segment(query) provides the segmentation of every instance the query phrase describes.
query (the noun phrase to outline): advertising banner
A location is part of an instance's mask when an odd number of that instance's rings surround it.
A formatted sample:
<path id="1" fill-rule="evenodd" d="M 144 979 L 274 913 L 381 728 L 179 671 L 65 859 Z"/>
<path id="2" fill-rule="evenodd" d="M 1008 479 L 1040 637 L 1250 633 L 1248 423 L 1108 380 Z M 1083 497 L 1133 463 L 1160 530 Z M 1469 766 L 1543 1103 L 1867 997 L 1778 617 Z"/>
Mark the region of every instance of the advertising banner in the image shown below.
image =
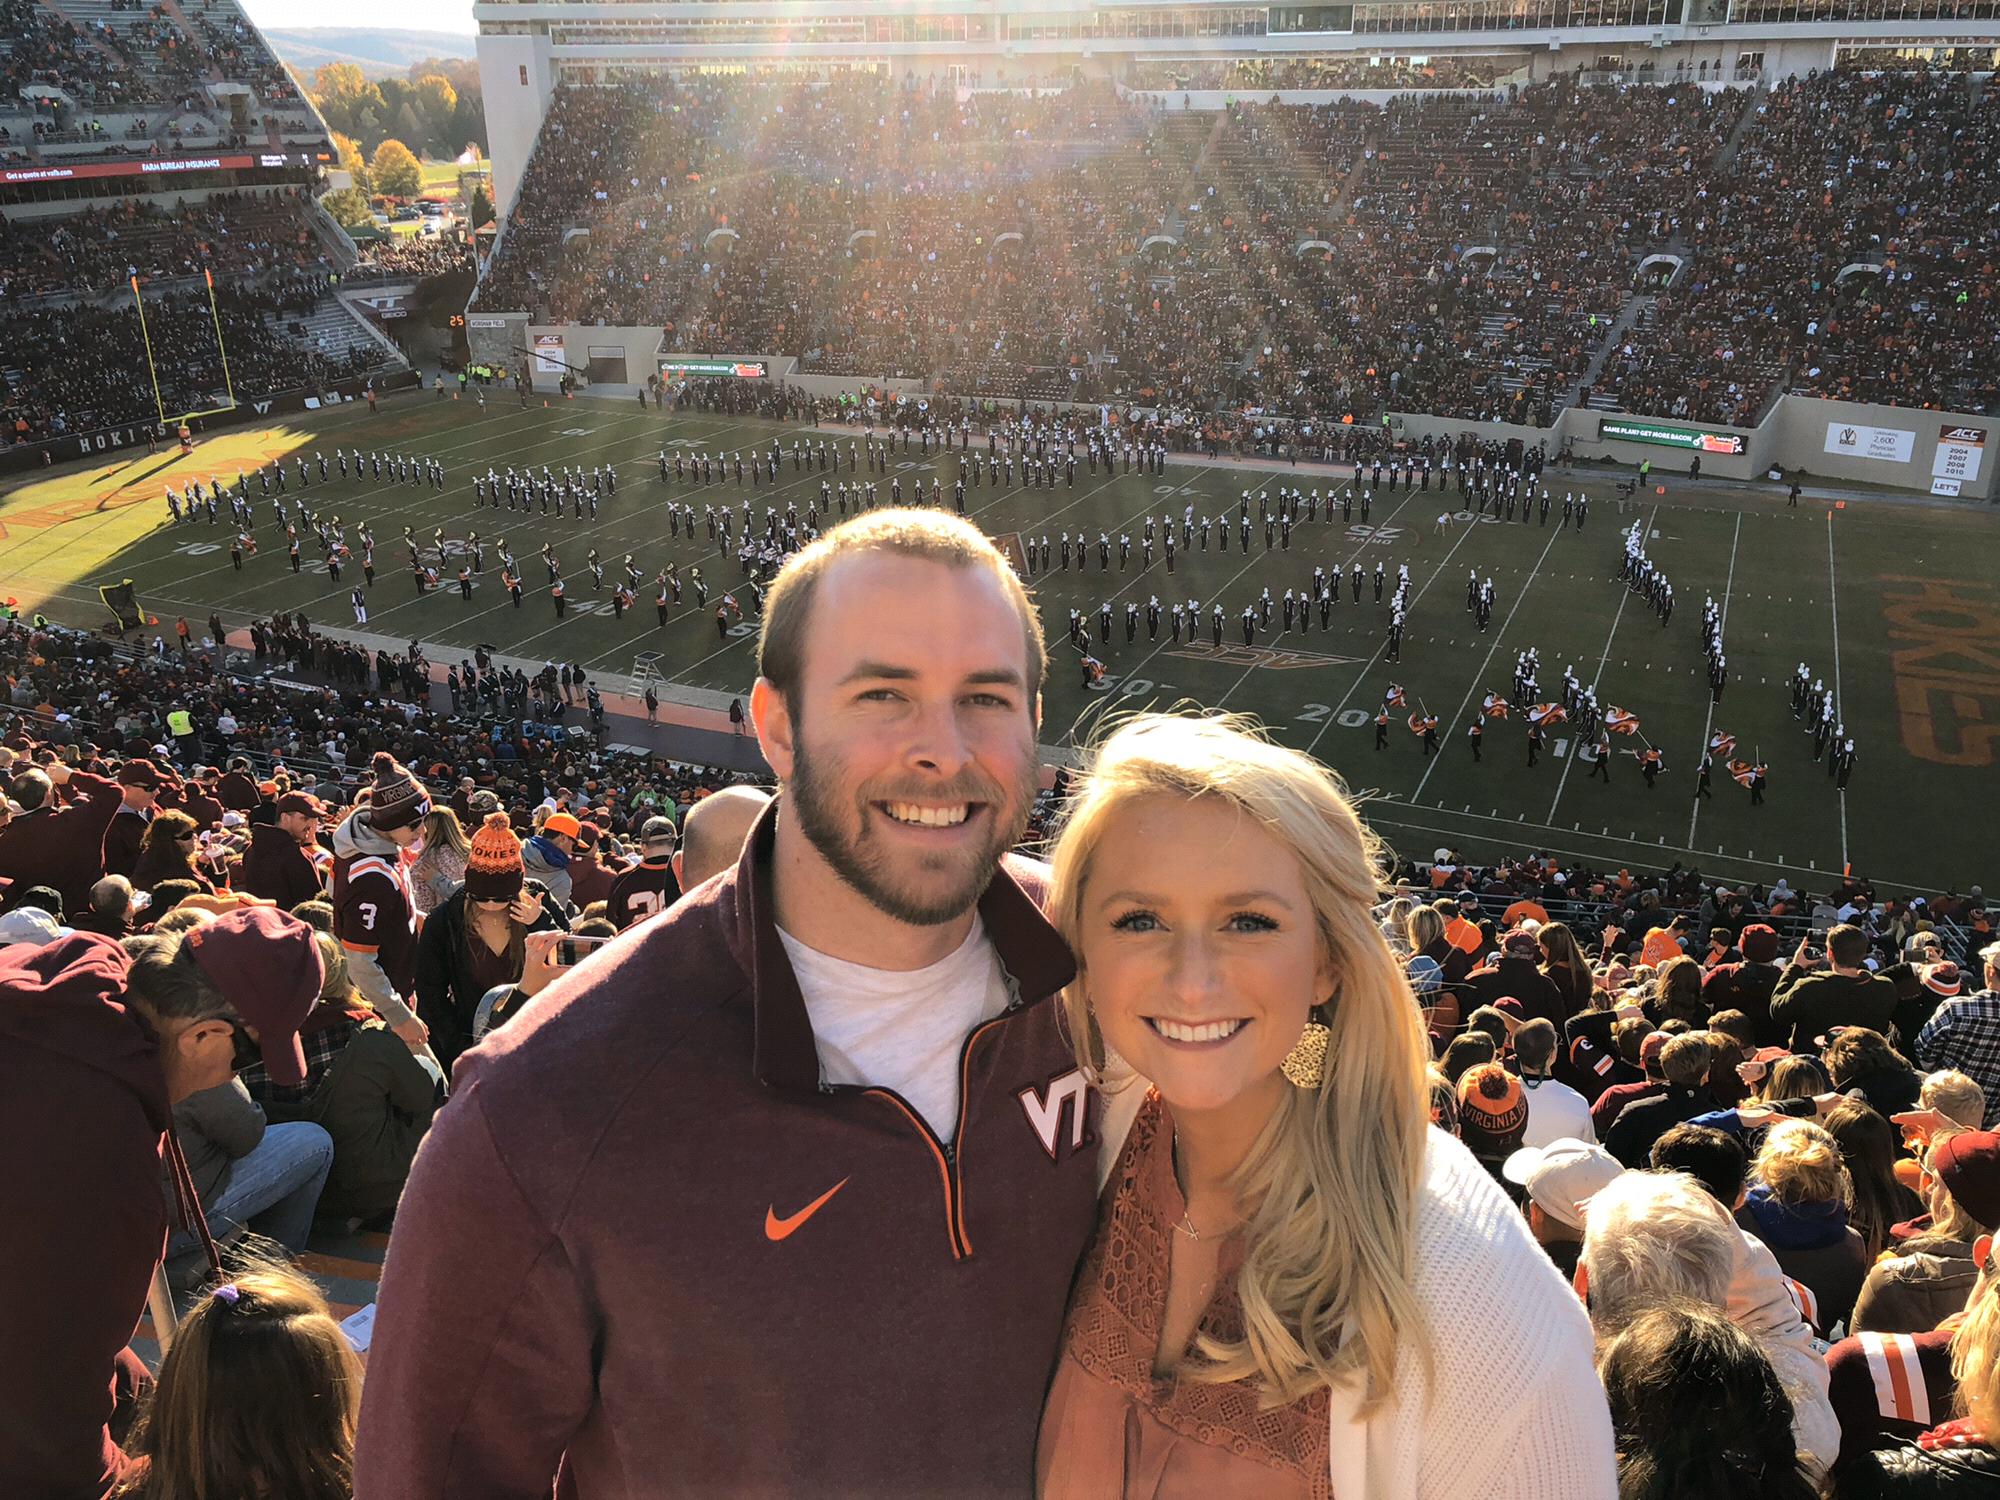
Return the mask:
<path id="1" fill-rule="evenodd" d="M 564 337 L 560 334 L 536 334 L 533 338 L 537 373 L 562 374 L 566 367 L 564 359 Z"/>
<path id="2" fill-rule="evenodd" d="M 1746 449 L 1746 439 L 1740 434 L 1710 431 L 1655 423 L 1639 419 L 1605 417 L 1600 424 L 1599 439 L 1643 443 L 1713 454 L 1742 454 Z"/>
<path id="3" fill-rule="evenodd" d="M 1828 454 L 1887 462 L 1908 463 L 1912 458 L 1916 434 L 1913 430 L 1885 428 L 1851 423 L 1829 422 L 1823 450 Z"/>
<path id="4" fill-rule="evenodd" d="M 745 379 L 763 378 L 768 375 L 768 366 L 763 360 L 708 359 L 675 359 L 663 356 L 661 360 L 661 373 L 669 379 L 692 377 L 725 377 Z"/>
<path id="5" fill-rule="evenodd" d="M 1933 462 L 1932 472 L 1933 478 L 1953 480 L 1962 485 L 1975 482 L 1979 476 L 1984 448 L 1988 434 L 1985 429 L 1943 423 L 1939 428 L 1938 443 Z"/>

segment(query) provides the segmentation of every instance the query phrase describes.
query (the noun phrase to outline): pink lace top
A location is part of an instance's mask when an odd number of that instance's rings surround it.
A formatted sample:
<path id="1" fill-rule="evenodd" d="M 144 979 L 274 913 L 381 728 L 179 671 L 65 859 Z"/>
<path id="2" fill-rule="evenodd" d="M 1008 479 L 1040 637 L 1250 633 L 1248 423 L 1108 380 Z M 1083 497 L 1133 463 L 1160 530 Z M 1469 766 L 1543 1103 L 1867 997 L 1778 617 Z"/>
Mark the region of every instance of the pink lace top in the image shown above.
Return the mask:
<path id="1" fill-rule="evenodd" d="M 1098 1229 L 1073 1294 L 1060 1361 L 1045 1410 L 1038 1449 L 1038 1493 L 1046 1500 L 1213 1500 L 1217 1497 L 1256 1496 L 1258 1500 L 1329 1500 L 1329 1400 L 1324 1390 L 1286 1407 L 1261 1410 L 1256 1389 L 1245 1383 L 1214 1384 L 1176 1374 L 1160 1379 L 1152 1374 L 1164 1316 L 1172 1236 L 1186 1209 L 1172 1168 L 1172 1125 L 1163 1101 L 1151 1094 L 1143 1104 L 1107 1188 Z M 1225 1249 L 1216 1291 L 1198 1328 L 1226 1340 L 1241 1336 L 1242 1321 L 1234 1283 L 1241 1250 L 1234 1240 Z"/>

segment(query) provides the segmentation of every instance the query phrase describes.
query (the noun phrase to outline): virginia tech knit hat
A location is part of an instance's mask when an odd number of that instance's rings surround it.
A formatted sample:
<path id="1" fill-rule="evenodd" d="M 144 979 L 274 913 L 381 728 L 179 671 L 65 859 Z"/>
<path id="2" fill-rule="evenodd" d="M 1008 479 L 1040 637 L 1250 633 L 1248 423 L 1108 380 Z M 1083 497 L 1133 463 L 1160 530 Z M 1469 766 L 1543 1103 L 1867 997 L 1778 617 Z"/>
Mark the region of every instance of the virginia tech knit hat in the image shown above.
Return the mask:
<path id="1" fill-rule="evenodd" d="M 1957 1203 L 1983 1227 L 1989 1230 L 2000 1228 L 2000 1133 L 1980 1130 L 1953 1134 L 1933 1152 L 1930 1167 Z"/>
<path id="2" fill-rule="evenodd" d="M 369 825 L 380 832 L 417 825 L 431 810 L 431 801 L 428 794 L 412 773 L 387 752 L 377 752 L 372 761 L 373 783 L 370 790 L 367 819 Z"/>
<path id="3" fill-rule="evenodd" d="M 1746 926 L 1741 932 L 1739 942 L 1745 960 L 1760 963 L 1770 963 L 1775 961 L 1779 952 L 1779 939 L 1775 929 L 1766 924 L 1757 923 Z"/>
<path id="4" fill-rule="evenodd" d="M 1458 1103 L 1461 1139 L 1482 1160 L 1502 1161 L 1520 1147 L 1527 1123 L 1528 1105 L 1518 1080 L 1498 1063 L 1483 1063 L 1472 1068 L 1460 1079 Z"/>
<path id="5" fill-rule="evenodd" d="M 312 926 L 271 906 L 242 907 L 189 930 L 183 941 L 206 977 L 242 1021 L 257 1029 L 257 1044 L 273 1082 L 293 1087 L 306 1080 L 306 1058 L 297 1032 L 319 999 L 324 982 L 324 966 Z"/>
<path id="6" fill-rule="evenodd" d="M 507 814 L 495 811 L 487 816 L 470 840 L 464 882 L 469 899 L 511 900 L 521 892 L 525 878 L 520 839 L 513 833 Z"/>

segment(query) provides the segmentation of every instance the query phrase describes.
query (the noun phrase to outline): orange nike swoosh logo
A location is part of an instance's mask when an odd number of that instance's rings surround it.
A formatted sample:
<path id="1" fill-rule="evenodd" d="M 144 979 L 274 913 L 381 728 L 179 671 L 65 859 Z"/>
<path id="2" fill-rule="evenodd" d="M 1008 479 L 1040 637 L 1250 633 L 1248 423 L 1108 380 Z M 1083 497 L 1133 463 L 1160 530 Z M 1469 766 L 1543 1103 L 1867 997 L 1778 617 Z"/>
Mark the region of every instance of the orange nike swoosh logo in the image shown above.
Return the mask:
<path id="1" fill-rule="evenodd" d="M 783 1218 L 776 1215 L 774 1207 L 767 1207 L 765 1230 L 768 1241 L 780 1242 L 789 1237 L 846 1185 L 848 1178 L 844 1178 L 818 1198 L 793 1215 Z"/>

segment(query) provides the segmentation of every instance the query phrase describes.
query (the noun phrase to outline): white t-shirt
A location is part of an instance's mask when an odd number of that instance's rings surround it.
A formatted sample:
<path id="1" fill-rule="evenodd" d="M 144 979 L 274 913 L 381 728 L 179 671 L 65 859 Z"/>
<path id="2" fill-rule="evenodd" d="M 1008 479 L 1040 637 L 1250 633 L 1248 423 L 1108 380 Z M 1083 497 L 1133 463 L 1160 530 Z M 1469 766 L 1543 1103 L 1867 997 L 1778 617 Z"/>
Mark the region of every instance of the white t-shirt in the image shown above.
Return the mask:
<path id="1" fill-rule="evenodd" d="M 1524 1147 L 1543 1147 L 1558 1139 L 1573 1139 L 1596 1145 L 1597 1139 L 1588 1103 L 1574 1088 L 1553 1079 L 1531 1081 L 1523 1079 L 1523 1090 L 1528 1106 L 1528 1117 L 1523 1138 Z"/>
<path id="2" fill-rule="evenodd" d="M 977 913 L 961 948 L 937 963 L 916 971 L 888 971 L 858 965 L 822 954 L 779 930 L 808 1011 L 825 1082 L 833 1084 L 884 1087 L 896 1092 L 920 1113 L 943 1142 L 954 1140 L 959 1106 L 959 1059 L 963 1041 L 974 1027 L 1006 1010 L 1012 995 L 1000 961 Z"/>

